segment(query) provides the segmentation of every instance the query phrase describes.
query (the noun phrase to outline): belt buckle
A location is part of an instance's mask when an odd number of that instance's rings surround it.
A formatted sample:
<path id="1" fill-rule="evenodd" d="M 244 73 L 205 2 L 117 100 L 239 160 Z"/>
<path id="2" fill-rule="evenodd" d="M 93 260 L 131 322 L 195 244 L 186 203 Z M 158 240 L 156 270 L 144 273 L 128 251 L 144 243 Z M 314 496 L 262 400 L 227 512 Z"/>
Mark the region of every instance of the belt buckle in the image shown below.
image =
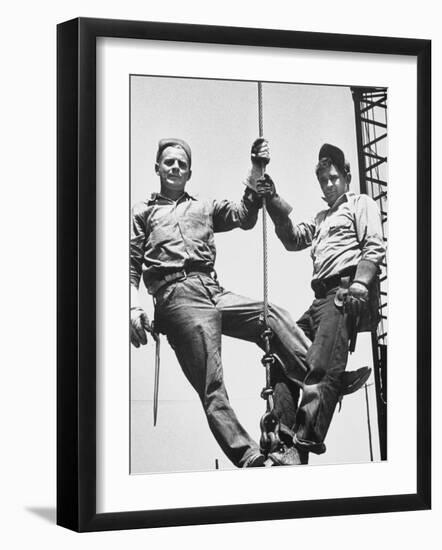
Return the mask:
<path id="1" fill-rule="evenodd" d="M 326 280 L 318 280 L 319 284 L 318 293 L 324 298 L 327 292 L 327 285 L 325 281 Z"/>
<path id="2" fill-rule="evenodd" d="M 163 279 L 165 282 L 165 284 L 170 284 L 176 281 L 183 280 L 187 279 L 187 274 L 185 270 L 181 270 L 183 271 L 179 271 L 172 273 L 164 275 Z"/>
<path id="3" fill-rule="evenodd" d="M 182 270 L 177 272 L 176 272 L 173 274 L 174 276 L 171 281 L 171 282 L 182 281 L 186 279 L 187 279 L 187 272 L 186 270 Z"/>

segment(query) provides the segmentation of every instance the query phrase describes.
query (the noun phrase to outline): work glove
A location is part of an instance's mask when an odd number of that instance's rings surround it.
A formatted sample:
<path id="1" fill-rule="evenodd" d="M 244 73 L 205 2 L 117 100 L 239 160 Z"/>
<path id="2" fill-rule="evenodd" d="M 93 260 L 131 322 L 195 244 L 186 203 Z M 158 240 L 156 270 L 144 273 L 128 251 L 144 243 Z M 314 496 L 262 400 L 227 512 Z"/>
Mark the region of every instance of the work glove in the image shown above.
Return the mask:
<path id="1" fill-rule="evenodd" d="M 361 260 L 358 264 L 354 279 L 348 290 L 348 294 L 345 301 L 345 305 L 346 311 L 351 313 L 355 316 L 360 315 L 364 303 L 368 301 L 369 297 L 369 289 L 370 285 L 376 276 L 378 269 L 376 264 L 369 260 Z"/>
<path id="2" fill-rule="evenodd" d="M 368 298 L 368 288 L 362 284 L 356 281 L 354 281 L 350 286 L 346 295 L 344 303 L 344 307 L 346 312 L 352 315 L 356 318 L 360 316 L 363 306 L 367 302 Z"/>
<path id="3" fill-rule="evenodd" d="M 251 150 L 251 159 L 252 165 L 244 184 L 256 193 L 256 189 L 258 181 L 263 176 L 265 167 L 270 160 L 270 155 L 268 142 L 263 138 L 258 138 L 253 142 Z"/>
<path id="4" fill-rule="evenodd" d="M 132 307 L 130 313 L 131 342 L 137 349 L 142 345 L 147 344 L 147 335 L 146 333 L 151 331 L 151 327 L 147 315 L 142 308 L 138 307 Z"/>
<path id="5" fill-rule="evenodd" d="M 267 140 L 261 137 L 255 140 L 252 145 L 251 152 L 251 157 L 252 165 L 262 168 L 267 165 L 270 161 L 270 150 L 269 145 Z"/>
<path id="6" fill-rule="evenodd" d="M 271 199 L 276 195 L 276 191 L 274 183 L 270 176 L 267 173 L 257 180 L 256 191 L 257 195 L 261 198 Z"/>

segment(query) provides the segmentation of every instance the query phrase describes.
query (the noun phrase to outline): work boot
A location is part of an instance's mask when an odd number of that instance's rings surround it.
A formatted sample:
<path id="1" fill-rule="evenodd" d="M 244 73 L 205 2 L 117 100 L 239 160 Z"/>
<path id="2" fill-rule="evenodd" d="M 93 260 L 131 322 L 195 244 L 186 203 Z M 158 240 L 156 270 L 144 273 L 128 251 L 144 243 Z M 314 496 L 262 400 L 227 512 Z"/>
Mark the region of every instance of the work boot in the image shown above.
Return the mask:
<path id="1" fill-rule="evenodd" d="M 300 465 L 308 463 L 308 453 L 304 451 L 299 451 L 294 445 L 289 447 L 285 447 L 280 451 L 276 451 L 269 454 L 269 458 L 273 462 L 272 466 Z"/>
<path id="2" fill-rule="evenodd" d="M 338 412 L 340 412 L 342 407 L 342 402 L 344 395 L 348 395 L 353 393 L 360 389 L 366 382 L 370 376 L 371 372 L 371 368 L 367 367 L 363 367 L 355 371 L 345 372 L 342 373 L 341 384 L 341 392 L 338 398 Z"/>
<path id="3" fill-rule="evenodd" d="M 341 392 L 340 392 L 342 396 L 351 394 L 355 392 L 361 388 L 366 382 L 370 376 L 371 372 L 371 368 L 367 367 L 361 367 L 355 371 L 343 372 L 341 380 Z"/>
<path id="4" fill-rule="evenodd" d="M 261 454 L 255 454 L 248 458 L 242 467 L 244 468 L 255 467 L 264 467 L 265 465 L 266 458 Z"/>

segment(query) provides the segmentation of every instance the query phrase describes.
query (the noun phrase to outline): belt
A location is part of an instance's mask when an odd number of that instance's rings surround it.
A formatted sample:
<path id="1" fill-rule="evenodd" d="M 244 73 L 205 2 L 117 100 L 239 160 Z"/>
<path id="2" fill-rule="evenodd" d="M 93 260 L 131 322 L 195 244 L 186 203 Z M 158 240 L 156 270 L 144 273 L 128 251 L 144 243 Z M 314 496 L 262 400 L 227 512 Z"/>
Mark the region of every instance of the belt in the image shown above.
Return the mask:
<path id="1" fill-rule="evenodd" d="M 212 267 L 204 267 L 186 268 L 180 270 L 163 274 L 160 278 L 149 283 L 149 289 L 151 294 L 155 295 L 160 289 L 173 283 L 174 282 L 184 280 L 190 275 L 195 274 L 202 274 L 209 275 L 216 278 L 216 273 Z"/>
<path id="2" fill-rule="evenodd" d="M 340 286 L 342 277 L 349 276 L 352 278 L 354 277 L 356 271 L 356 267 L 350 267 L 340 272 L 339 274 L 323 279 L 314 280 L 311 282 L 311 286 L 314 292 L 316 298 L 324 298 L 329 291 Z"/>

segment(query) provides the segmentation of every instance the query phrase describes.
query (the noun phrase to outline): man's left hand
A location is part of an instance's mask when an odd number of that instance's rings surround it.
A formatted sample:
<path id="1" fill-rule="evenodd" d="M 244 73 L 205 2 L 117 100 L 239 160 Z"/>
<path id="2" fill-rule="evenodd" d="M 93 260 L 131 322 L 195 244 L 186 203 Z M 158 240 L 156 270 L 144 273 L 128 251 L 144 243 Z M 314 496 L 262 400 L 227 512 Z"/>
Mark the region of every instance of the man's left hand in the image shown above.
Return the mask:
<path id="1" fill-rule="evenodd" d="M 365 286 L 358 282 L 353 282 L 349 287 L 347 295 L 345 299 L 345 310 L 349 313 L 354 315 L 355 317 L 360 315 L 362 307 L 368 299 L 368 290 Z"/>
<path id="2" fill-rule="evenodd" d="M 270 176 L 266 172 L 261 178 L 257 180 L 256 191 L 257 195 L 261 198 L 269 199 L 276 195 L 276 191 L 275 186 L 273 181 Z"/>

